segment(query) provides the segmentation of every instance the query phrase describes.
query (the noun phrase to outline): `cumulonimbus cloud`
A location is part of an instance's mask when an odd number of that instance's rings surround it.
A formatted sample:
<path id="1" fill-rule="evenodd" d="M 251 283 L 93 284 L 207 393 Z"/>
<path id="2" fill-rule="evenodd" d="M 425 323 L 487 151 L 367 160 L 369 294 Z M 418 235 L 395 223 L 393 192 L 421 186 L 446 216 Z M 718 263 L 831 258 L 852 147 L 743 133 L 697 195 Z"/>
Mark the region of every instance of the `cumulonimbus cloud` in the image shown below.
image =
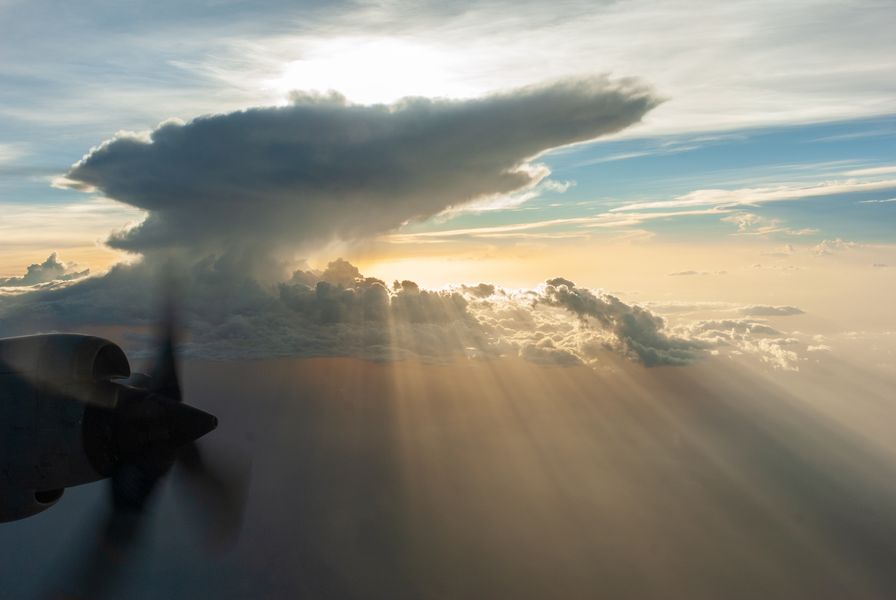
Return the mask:
<path id="1" fill-rule="evenodd" d="M 187 123 L 165 122 L 147 135 L 122 134 L 97 146 L 71 168 L 62 184 L 81 189 L 95 189 L 112 198 L 149 212 L 140 225 L 110 237 L 111 246 L 139 252 L 181 246 L 198 252 L 308 245 L 335 239 L 351 240 L 373 236 L 487 195 L 507 193 L 536 184 L 547 172 L 529 161 L 549 149 L 589 140 L 624 129 L 637 121 L 660 101 L 647 87 L 636 81 L 593 78 L 525 88 L 471 100 L 409 98 L 392 105 L 354 106 L 338 95 L 294 94 L 288 106 L 259 108 L 198 118 Z"/>

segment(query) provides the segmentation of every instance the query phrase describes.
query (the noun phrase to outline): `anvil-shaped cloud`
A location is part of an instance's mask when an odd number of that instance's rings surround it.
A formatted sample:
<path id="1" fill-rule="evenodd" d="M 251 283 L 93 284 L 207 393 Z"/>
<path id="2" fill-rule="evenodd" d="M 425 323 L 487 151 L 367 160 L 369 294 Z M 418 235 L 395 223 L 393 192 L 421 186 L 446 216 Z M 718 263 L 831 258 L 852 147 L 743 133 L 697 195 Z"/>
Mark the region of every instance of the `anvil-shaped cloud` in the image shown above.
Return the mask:
<path id="1" fill-rule="evenodd" d="M 482 196 L 505 193 L 536 184 L 548 172 L 529 160 L 552 148 L 589 140 L 620 130 L 638 121 L 660 100 L 638 81 L 589 78 L 525 88 L 471 100 L 408 98 L 392 105 L 354 106 L 336 93 L 324 96 L 294 93 L 289 106 L 260 108 L 198 118 L 188 123 L 166 122 L 147 135 L 121 134 L 91 150 L 68 173 L 64 184 L 81 189 L 95 188 L 114 199 L 148 211 L 148 216 L 140 225 L 112 236 L 108 242 L 115 247 L 139 252 L 180 246 L 202 255 L 225 250 L 258 254 L 283 246 L 306 246 L 335 239 L 361 239 L 397 228 L 405 222 L 423 219 Z"/>

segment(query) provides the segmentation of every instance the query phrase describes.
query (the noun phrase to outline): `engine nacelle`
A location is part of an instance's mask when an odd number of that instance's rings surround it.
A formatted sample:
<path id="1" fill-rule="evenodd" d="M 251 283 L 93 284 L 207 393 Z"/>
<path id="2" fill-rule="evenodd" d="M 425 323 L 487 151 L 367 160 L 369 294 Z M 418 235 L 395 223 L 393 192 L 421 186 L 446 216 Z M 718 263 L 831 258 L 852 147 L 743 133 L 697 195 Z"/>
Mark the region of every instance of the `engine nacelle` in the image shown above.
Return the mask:
<path id="1" fill-rule="evenodd" d="M 118 345 L 99 337 L 76 334 L 45 334 L 4 339 L 0 340 L 0 400 L 15 393 L 16 380 L 27 383 L 28 387 L 78 399 L 85 404 L 114 407 L 117 400 L 113 386 L 97 386 L 99 382 L 129 377 L 130 367 L 126 355 Z M 0 405 L 0 415 L 3 409 Z"/>
<path id="2" fill-rule="evenodd" d="M 92 382 L 128 377 L 130 373 L 129 362 L 123 350 L 117 345 L 109 341 L 98 337 L 78 334 L 46 334 L 0 339 L 0 373 L 13 371 L 23 374 L 38 374 L 42 380 L 62 384 L 93 381 Z"/>
<path id="3" fill-rule="evenodd" d="M 64 489 L 41 490 L 39 491 L 14 488 L 8 488 L 0 486 L 0 522 L 12 521 L 28 517 L 48 509 L 59 501 L 64 493 Z"/>
<path id="4" fill-rule="evenodd" d="M 17 513 L 39 512 L 58 500 L 44 490 L 56 490 L 101 478 L 85 450 L 84 426 L 92 423 L 85 417 L 92 411 L 104 412 L 103 408 L 114 408 L 118 401 L 118 387 L 109 380 L 127 377 L 130 373 L 129 362 L 120 347 L 109 341 L 92 336 L 69 334 L 48 334 L 0 340 L 0 493 L 10 496 L 0 499 L 0 518 L 7 518 L 4 506 Z"/>

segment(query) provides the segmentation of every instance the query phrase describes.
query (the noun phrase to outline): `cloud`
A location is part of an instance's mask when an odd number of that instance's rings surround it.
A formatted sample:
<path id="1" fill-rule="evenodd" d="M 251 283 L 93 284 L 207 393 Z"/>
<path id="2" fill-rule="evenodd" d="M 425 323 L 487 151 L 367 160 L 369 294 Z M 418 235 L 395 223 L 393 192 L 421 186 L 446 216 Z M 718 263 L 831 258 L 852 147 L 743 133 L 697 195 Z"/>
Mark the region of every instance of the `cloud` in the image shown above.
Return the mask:
<path id="1" fill-rule="evenodd" d="M 798 365 L 799 357 L 795 351 L 786 347 L 798 342 L 792 338 L 770 339 L 760 339 L 756 340 L 741 340 L 741 347 L 746 351 L 758 355 L 761 361 L 769 364 L 778 369 L 792 371 L 799 371 Z"/>
<path id="2" fill-rule="evenodd" d="M 393 230 L 408 221 L 421 220 L 480 198 L 510 193 L 535 186 L 549 171 L 529 161 L 546 150 L 614 133 L 636 122 L 659 101 L 646 87 L 634 81 L 593 78 L 566 81 L 468 100 L 408 98 L 391 105 L 356 106 L 334 93 L 327 95 L 294 94 L 289 106 L 261 108 L 198 118 L 187 123 L 165 122 L 147 135 L 119 135 L 95 147 L 64 176 L 73 187 L 91 186 L 112 198 L 149 212 L 141 224 L 113 235 L 109 242 L 113 247 L 139 252 L 178 246 L 202 255 L 222 251 L 251 255 L 333 240 L 359 240 Z"/>
<path id="3" fill-rule="evenodd" d="M 738 335 L 746 334 L 768 336 L 778 336 L 780 332 L 761 322 L 745 319 L 727 319 L 723 320 L 700 320 L 686 327 L 696 337 L 703 339 L 711 338 L 715 340 L 722 339 L 732 339 Z"/>
<path id="4" fill-rule="evenodd" d="M 613 334 L 612 346 L 629 356 L 635 357 L 647 366 L 663 364 L 684 364 L 693 361 L 701 344 L 692 341 L 667 335 L 664 331 L 665 324 L 662 318 L 641 307 L 628 305 L 612 295 L 598 295 L 586 289 L 577 288 L 571 281 L 561 278 L 547 280 L 544 290 L 535 300 L 552 306 L 560 306 L 580 317 L 585 322 L 595 322 Z"/>
<path id="5" fill-rule="evenodd" d="M 0 249 L 16 251 L 26 247 L 54 249 L 68 255 L 73 248 L 95 248 L 96 241 L 108 236 L 110 231 L 120 228 L 130 222 L 137 222 L 144 216 L 143 212 L 108 199 L 95 197 L 87 200 L 79 198 L 72 201 L 47 203 L 41 202 L 7 202 L 0 199 Z"/>
<path id="6" fill-rule="evenodd" d="M 890 165 L 886 166 L 883 166 L 851 170 L 844 173 L 845 175 L 852 176 L 868 176 L 883 175 L 896 174 L 896 165 Z"/>
<path id="7" fill-rule="evenodd" d="M 794 254 L 795 250 L 793 245 L 788 243 L 783 245 L 779 249 L 771 251 L 764 251 L 760 253 L 762 256 L 766 256 L 778 258 L 785 258 L 790 256 Z"/>
<path id="8" fill-rule="evenodd" d="M 423 290 L 413 281 L 396 281 L 389 285 L 379 279 L 364 277 L 356 267 L 343 260 L 332 261 L 324 271 L 297 270 L 289 280 L 274 286 L 260 285 L 253 277 L 235 278 L 233 267 L 223 259 L 206 259 L 189 266 L 184 278 L 183 314 L 191 329 L 189 350 L 198 356 L 237 358 L 287 355 L 310 356 L 355 356 L 380 360 L 413 357 L 428 360 L 448 360 L 454 357 L 516 355 L 533 360 L 563 364 L 596 362 L 604 352 L 616 352 L 649 366 L 688 363 L 699 357 L 703 342 L 680 338 L 666 332 L 664 320 L 647 309 L 627 304 L 613 296 L 581 288 L 561 277 L 529 290 L 504 290 L 487 283 L 444 290 Z M 129 326 L 151 323 L 157 296 L 154 282 L 161 278 L 160 266 L 153 262 L 114 267 L 108 274 L 65 289 L 30 294 L 26 297 L 8 298 L 0 305 L 0 335 L 106 324 Z"/>
<path id="9" fill-rule="evenodd" d="M 75 264 L 60 262 L 57 257 L 57 253 L 53 252 L 44 262 L 31 264 L 24 275 L 19 277 L 0 278 L 0 287 L 27 287 L 71 281 L 85 277 L 89 275 L 90 269 L 79 270 Z"/>
<path id="10" fill-rule="evenodd" d="M 781 306 L 759 305 L 750 305 L 738 309 L 738 313 L 744 316 L 788 316 L 804 314 L 804 311 L 794 306 Z"/>
<path id="11" fill-rule="evenodd" d="M 673 209 L 691 207 L 732 207 L 826 196 L 896 188 L 896 179 L 864 181 L 853 179 L 828 181 L 806 186 L 782 185 L 771 187 L 728 189 L 699 189 L 669 200 L 632 203 L 611 209 L 612 213 L 638 210 Z"/>
<path id="12" fill-rule="evenodd" d="M 656 312 L 667 314 L 688 313 L 714 311 L 725 311 L 732 309 L 732 304 L 727 302 L 709 301 L 696 302 L 690 301 L 651 301 L 643 303 L 645 306 Z"/>
<path id="13" fill-rule="evenodd" d="M 481 298 L 485 298 L 494 295 L 496 292 L 497 287 L 491 284 L 480 283 L 479 285 L 473 286 L 462 285 L 461 289 L 468 294 Z"/>
<path id="14" fill-rule="evenodd" d="M 794 271 L 801 270 L 801 267 L 794 265 L 782 265 L 778 264 L 774 265 L 765 265 L 761 263 L 756 263 L 751 266 L 755 269 L 765 270 L 788 271 Z"/>
<path id="15" fill-rule="evenodd" d="M 816 345 L 808 345 L 806 350 L 809 352 L 829 352 L 832 350 L 831 346 L 823 344 Z"/>
<path id="16" fill-rule="evenodd" d="M 477 214 L 490 211 L 503 211 L 517 208 L 523 204 L 548 192 L 556 194 L 562 194 L 569 190 L 575 183 L 570 181 L 555 181 L 545 177 L 549 172 L 545 166 L 541 165 L 529 167 L 534 183 L 513 193 L 487 196 L 456 207 L 451 207 L 442 212 L 440 216 L 444 218 L 450 218 L 463 213 L 472 213 Z"/>
<path id="17" fill-rule="evenodd" d="M 786 235 L 799 236 L 812 235 L 818 233 L 818 229 L 810 228 L 795 229 L 783 226 L 781 220 L 777 219 L 772 219 L 748 212 L 740 212 L 720 218 L 722 222 L 727 222 L 736 224 L 738 229 L 738 234 L 743 235 L 765 236 L 770 234 L 777 233 Z"/>
<path id="18" fill-rule="evenodd" d="M 466 228 L 405 234 L 405 232 L 388 236 L 389 241 L 400 243 L 414 241 L 438 240 L 442 238 L 458 238 L 465 237 L 476 238 L 527 237 L 535 238 L 550 234 L 544 233 L 531 233 L 535 230 L 564 226 L 587 228 L 619 228 L 640 236 L 651 236 L 651 232 L 629 229 L 653 220 L 685 216 L 718 215 L 720 210 L 713 209 L 642 213 L 624 213 L 608 212 L 593 216 L 560 218 L 503 225 Z M 576 234 L 568 232 L 554 234 L 568 236 Z"/>
<path id="19" fill-rule="evenodd" d="M 683 270 L 685 271 L 680 271 L 668 273 L 667 276 L 679 277 L 696 276 L 721 275 L 726 275 L 727 271 L 722 270 L 714 272 L 701 271 L 691 270 Z"/>
<path id="20" fill-rule="evenodd" d="M 534 363 L 544 364 L 567 365 L 572 366 L 584 364 L 582 358 L 575 353 L 565 349 L 557 347 L 551 338 L 543 338 L 535 342 L 529 342 L 524 344 L 519 351 L 519 356 Z"/>
<path id="21" fill-rule="evenodd" d="M 852 249 L 862 247 L 858 242 L 846 241 L 839 238 L 831 240 L 823 240 L 812 248 L 812 252 L 817 256 L 825 256 Z"/>
<path id="22" fill-rule="evenodd" d="M 561 276 L 529 289 L 507 289 L 485 283 L 430 291 L 407 279 L 390 283 L 363 275 L 355 266 L 340 258 L 321 270 L 298 268 L 288 280 L 275 285 L 262 284 L 246 273 L 241 278 L 227 257 L 207 258 L 185 265 L 180 277 L 181 315 L 189 331 L 183 350 L 192 356 L 217 359 L 267 358 L 281 356 L 343 356 L 377 360 L 413 359 L 433 362 L 513 356 L 544 364 L 596 365 L 612 352 L 647 366 L 682 365 L 697 361 L 707 352 L 751 355 L 776 368 L 795 368 L 798 360 L 792 337 L 752 317 L 694 321 L 684 318 L 683 312 L 750 310 L 754 313 L 796 314 L 794 307 L 739 307 L 724 303 L 672 304 L 671 310 L 678 313 L 677 325 L 669 328 L 663 318 L 648 308 L 627 303 L 612 295 L 578 286 Z M 53 331 L 76 331 L 99 325 L 139 329 L 155 323 L 159 297 L 158 283 L 167 269 L 158 261 L 115 266 L 107 275 L 73 282 L 67 286 L 0 298 L 0 336 Z M 129 352 L 146 352 L 148 336 L 128 333 Z"/>
<path id="23" fill-rule="evenodd" d="M 676 328 L 675 334 L 701 341 L 709 346 L 732 349 L 730 354 L 744 354 L 751 355 L 776 369 L 787 370 L 798 370 L 799 356 L 793 347 L 800 342 L 796 338 L 783 336 L 781 332 L 760 321 L 748 319 L 726 319 L 722 320 L 703 320 L 684 325 Z"/>
<path id="24" fill-rule="evenodd" d="M 13 163 L 28 153 L 20 146 L 15 144 L 0 143 L 0 164 L 7 163 Z"/>

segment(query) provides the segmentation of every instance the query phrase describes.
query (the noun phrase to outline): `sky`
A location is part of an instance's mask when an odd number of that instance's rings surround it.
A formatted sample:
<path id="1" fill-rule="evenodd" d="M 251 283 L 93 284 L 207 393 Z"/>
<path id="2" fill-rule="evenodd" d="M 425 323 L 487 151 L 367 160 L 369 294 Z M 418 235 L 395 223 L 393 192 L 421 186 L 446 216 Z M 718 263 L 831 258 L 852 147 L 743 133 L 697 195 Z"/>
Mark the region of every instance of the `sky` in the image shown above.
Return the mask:
<path id="1" fill-rule="evenodd" d="M 385 3 L 193 3 L 189 5 L 91 2 L 78 4 L 3 2 L 0 176 L 4 257 L 0 269 L 11 276 L 53 250 L 68 260 L 104 268 L 119 257 L 97 245 L 111 232 L 143 219 L 137 207 L 62 187 L 57 180 L 90 149 L 123 131 L 146 132 L 166 121 L 288 103 L 290 92 L 338 92 L 354 103 L 391 103 L 407 96 L 464 99 L 564 78 L 589 77 L 638 78 L 661 101 L 638 122 L 601 140 L 564 149 L 543 148 L 531 163 L 548 167 L 539 176 L 540 185 L 495 198 L 458 198 L 451 213 L 388 232 L 409 235 L 483 228 L 463 235 L 478 247 L 577 235 L 598 240 L 637 233 L 672 240 L 712 239 L 735 244 L 752 236 L 801 243 L 840 238 L 857 242 L 891 243 L 894 147 L 892 6 L 886 2 L 739 3 L 735 6 L 638 2 L 452 5 Z M 595 222 L 555 221 L 593 217 Z M 490 227 L 527 226 L 503 231 Z"/>
<path id="2" fill-rule="evenodd" d="M 734 3 L 627 0 L 459 3 L 386 1 L 304 2 L 213 0 L 186 2 L 0 0 L 0 336 L 56 331 L 87 331 L 108 336 L 139 360 L 145 358 L 164 289 L 176 290 L 185 332 L 180 350 L 196 370 L 222 376 L 211 363 L 281 380 L 299 399 L 306 384 L 339 396 L 325 372 L 428 388 L 433 398 L 455 397 L 440 367 L 465 374 L 504 412 L 524 390 L 503 369 L 532 369 L 539 390 L 578 386 L 561 410 L 563 423 L 581 418 L 587 398 L 639 398 L 661 413 L 663 388 L 700 405 L 680 418 L 706 454 L 734 452 L 736 481 L 753 478 L 754 435 L 744 449 L 725 446 L 722 424 L 747 418 L 759 428 L 820 415 L 808 432 L 787 430 L 782 449 L 815 456 L 828 429 L 889 466 L 893 454 L 888 391 L 896 381 L 896 117 L 896 8 L 891 1 L 755 0 Z M 432 424 L 426 409 L 392 396 L 372 419 L 399 419 L 389 443 L 410 443 L 402 426 L 425 427 L 455 444 L 456 422 Z M 663 418 L 646 425 L 615 412 L 624 436 L 666 435 Z M 559 428 L 545 440 L 558 460 L 591 461 L 587 449 L 563 447 Z M 428 488 L 410 487 L 414 519 L 425 520 L 437 503 Z M 466 465 L 466 457 L 428 447 L 449 473 Z M 754 409 L 731 406 L 759 381 L 764 398 Z M 883 586 L 892 584 L 850 571 L 837 584 Z M 813 475 L 836 477 L 842 465 L 826 454 Z M 256 449 L 264 456 L 295 447 L 286 439 Z M 583 515 L 600 500 L 585 492 L 574 502 Z M 424 459 L 402 466 L 417 479 L 428 466 Z M 482 407 L 462 408 L 473 422 L 491 417 Z M 264 479 L 262 498 L 273 499 L 276 486 Z M 829 506 L 819 506 L 820 521 L 836 520 Z M 528 437 L 503 422 L 500 435 Z M 619 485 L 647 494 L 638 478 Z M 310 405 L 308 418 L 333 418 Z M 611 440 L 597 452 L 620 452 Z M 325 360 L 317 376 L 308 361 Z M 551 484 L 546 470 L 535 487 Z M 377 445 L 381 431 L 361 444 Z M 435 536 L 445 545 L 449 527 Z"/>
<path id="3" fill-rule="evenodd" d="M 883 299 L 893 291 L 896 180 L 892 8 L 888 2 L 695 3 L 605 2 L 435 4 L 391 2 L 325 3 L 85 3 L 77 5 L 5 1 L 0 72 L 0 260 L 7 328 L 51 304 L 76 312 L 94 288 L 109 288 L 104 297 L 128 293 L 117 279 L 149 280 L 165 255 L 177 254 L 187 279 L 259 297 L 232 301 L 255 304 L 290 285 L 313 287 L 332 261 L 345 258 L 362 276 L 380 279 L 390 299 L 404 279 L 440 293 L 465 293 L 460 285 L 493 284 L 509 296 L 544 293 L 544 281 L 561 276 L 585 290 L 610 293 L 628 304 L 690 302 L 794 306 L 825 323 L 817 333 L 894 329 Z M 72 314 L 42 327 L 66 327 L 98 320 L 97 315 Z"/>

